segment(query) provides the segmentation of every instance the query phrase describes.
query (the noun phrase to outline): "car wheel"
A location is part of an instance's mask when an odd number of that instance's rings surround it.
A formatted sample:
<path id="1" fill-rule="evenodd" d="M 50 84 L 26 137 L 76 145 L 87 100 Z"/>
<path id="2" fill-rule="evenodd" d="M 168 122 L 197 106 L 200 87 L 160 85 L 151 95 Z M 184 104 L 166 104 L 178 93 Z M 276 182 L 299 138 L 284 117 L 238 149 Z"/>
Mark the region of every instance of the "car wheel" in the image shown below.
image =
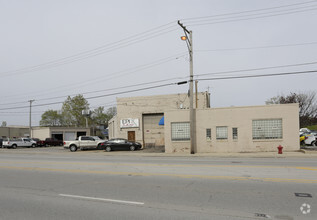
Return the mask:
<path id="1" fill-rule="evenodd" d="M 315 141 L 314 141 L 310 144 L 313 146 L 317 146 L 317 142 Z"/>
<path id="2" fill-rule="evenodd" d="M 108 152 L 110 152 L 112 150 L 110 146 L 106 146 L 105 150 Z"/>
<path id="3" fill-rule="evenodd" d="M 71 145 L 70 147 L 70 151 L 73 152 L 77 151 L 77 146 L 75 145 Z"/>
<path id="4" fill-rule="evenodd" d="M 14 143 L 12 146 L 13 149 L 16 149 L 17 147 L 16 143 L 15 145 Z"/>
<path id="5" fill-rule="evenodd" d="M 130 147 L 130 151 L 134 151 L 135 150 L 135 146 L 131 145 Z"/>
<path id="6" fill-rule="evenodd" d="M 36 146 L 36 144 L 32 144 L 32 146 L 30 147 L 35 148 Z"/>

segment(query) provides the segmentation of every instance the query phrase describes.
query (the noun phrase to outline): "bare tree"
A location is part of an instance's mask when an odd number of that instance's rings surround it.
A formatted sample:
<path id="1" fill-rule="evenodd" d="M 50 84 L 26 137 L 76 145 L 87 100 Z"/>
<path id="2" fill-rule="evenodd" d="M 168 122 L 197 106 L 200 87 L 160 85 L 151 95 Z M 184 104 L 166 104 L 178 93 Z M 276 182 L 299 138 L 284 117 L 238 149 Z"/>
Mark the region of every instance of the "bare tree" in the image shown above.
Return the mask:
<path id="1" fill-rule="evenodd" d="M 288 95 L 284 96 L 284 95 L 272 97 L 272 98 L 266 101 L 266 104 L 281 104 L 294 103 L 298 103 L 299 105 L 299 110 L 300 126 L 303 127 L 316 124 L 317 122 L 317 105 L 316 92 L 312 92 L 300 93 L 294 93 L 292 92 Z"/>

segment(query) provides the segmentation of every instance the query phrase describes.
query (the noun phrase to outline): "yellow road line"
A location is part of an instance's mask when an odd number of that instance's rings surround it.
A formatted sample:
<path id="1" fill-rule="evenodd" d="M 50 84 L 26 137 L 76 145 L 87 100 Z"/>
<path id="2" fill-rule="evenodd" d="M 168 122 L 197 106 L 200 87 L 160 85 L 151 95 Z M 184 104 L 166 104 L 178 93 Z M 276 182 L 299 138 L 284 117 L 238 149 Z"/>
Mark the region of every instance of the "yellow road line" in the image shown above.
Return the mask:
<path id="1" fill-rule="evenodd" d="M 296 167 L 296 169 L 301 169 L 306 170 L 317 171 L 317 167 Z"/>
<path id="2" fill-rule="evenodd" d="M 84 165 L 111 166 L 126 166 L 131 167 L 135 166 L 144 167 L 199 167 L 222 168 L 269 168 L 296 169 L 300 169 L 313 171 L 317 171 L 317 167 L 309 167 L 287 166 L 283 166 L 261 165 L 215 165 L 193 164 L 164 164 L 142 163 L 119 163 L 101 162 L 95 163 L 97 162 L 87 162 L 89 163 L 83 162 L 58 162 L 54 161 L 50 162 L 46 161 L 5 161 L 1 160 L 0 163 L 9 164 L 7 163 L 20 164 L 46 164 L 50 165 L 54 164 L 65 165 Z"/>
<path id="3" fill-rule="evenodd" d="M 311 179 L 298 179 L 276 178 L 269 178 L 251 177 L 229 176 L 221 176 L 201 175 L 179 174 L 156 173 L 131 172 L 119 172 L 109 171 L 91 170 L 69 169 L 44 168 L 32 167 L 22 167 L 4 166 L 0 166 L 0 169 L 27 170 L 25 171 L 43 171 L 56 172 L 79 173 L 95 174 L 116 175 L 120 175 L 143 176 L 163 176 L 183 178 L 209 179 L 218 180 L 254 180 L 262 181 L 267 182 L 276 182 L 283 183 L 281 182 L 298 183 L 317 183 L 317 180 Z"/>

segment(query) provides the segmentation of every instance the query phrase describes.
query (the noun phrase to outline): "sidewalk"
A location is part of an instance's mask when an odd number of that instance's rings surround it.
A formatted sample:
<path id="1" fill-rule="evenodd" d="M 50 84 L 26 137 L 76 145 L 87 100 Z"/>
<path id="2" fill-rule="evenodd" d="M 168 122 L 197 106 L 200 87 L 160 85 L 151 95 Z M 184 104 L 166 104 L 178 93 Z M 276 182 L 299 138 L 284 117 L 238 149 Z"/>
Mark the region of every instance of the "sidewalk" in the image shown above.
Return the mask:
<path id="1" fill-rule="evenodd" d="M 150 151 L 146 150 L 134 151 L 115 151 L 107 152 L 103 150 L 88 150 L 82 151 L 72 152 L 62 147 L 51 147 L 47 148 L 31 148 L 9 149 L 1 149 L 0 153 L 21 154 L 47 154 L 58 155 L 65 154 L 74 156 L 91 155 L 114 156 L 126 156 L 153 157 L 201 157 L 238 158 L 297 158 L 295 157 L 304 158 L 317 158 L 317 150 L 302 149 L 298 151 L 290 152 L 283 152 L 283 154 L 278 154 L 276 150 L 276 152 L 255 152 L 225 153 L 197 153 L 193 154 L 185 153 L 169 153 Z"/>
<path id="2" fill-rule="evenodd" d="M 168 153 L 148 152 L 144 151 L 140 150 L 142 151 L 129 152 L 131 151 L 121 151 L 103 152 L 105 151 L 98 152 L 106 156 L 131 156 L 154 157 L 214 157 L 245 158 L 289 158 L 293 157 L 310 158 L 317 158 L 317 151 L 307 150 L 302 150 L 294 152 L 283 152 L 283 154 L 279 154 L 276 152 L 261 152 L 239 153 L 197 153 L 193 154 L 185 153 Z"/>

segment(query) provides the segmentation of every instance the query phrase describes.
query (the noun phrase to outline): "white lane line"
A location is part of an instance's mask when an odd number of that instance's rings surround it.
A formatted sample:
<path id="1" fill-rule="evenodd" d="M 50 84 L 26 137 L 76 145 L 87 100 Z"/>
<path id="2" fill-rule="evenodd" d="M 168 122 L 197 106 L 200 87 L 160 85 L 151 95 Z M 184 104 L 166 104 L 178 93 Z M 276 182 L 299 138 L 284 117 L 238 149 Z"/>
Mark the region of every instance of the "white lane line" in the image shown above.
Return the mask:
<path id="1" fill-rule="evenodd" d="M 66 197 L 82 199 L 92 200 L 99 201 L 110 202 L 126 204 L 140 205 L 144 205 L 144 203 L 140 202 L 131 201 L 117 200 L 107 199 L 103 198 L 91 197 L 81 196 L 75 195 L 63 194 L 59 194 L 59 196 Z"/>

